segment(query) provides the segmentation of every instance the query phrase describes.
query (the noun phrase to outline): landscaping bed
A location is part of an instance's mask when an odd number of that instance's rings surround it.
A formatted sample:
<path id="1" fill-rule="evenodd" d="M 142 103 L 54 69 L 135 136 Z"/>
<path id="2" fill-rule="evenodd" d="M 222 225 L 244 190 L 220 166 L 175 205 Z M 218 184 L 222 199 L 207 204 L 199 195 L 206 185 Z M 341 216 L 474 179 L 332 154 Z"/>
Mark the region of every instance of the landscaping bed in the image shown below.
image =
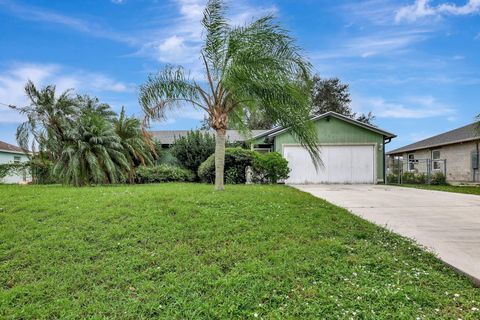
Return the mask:
<path id="1" fill-rule="evenodd" d="M 55 186 L 0 186 L 0 318 L 108 318 L 127 319 L 164 318 L 168 319 L 231 318 L 428 319 L 479 319 L 480 292 L 464 277 L 449 269 L 431 254 L 420 249 L 413 243 L 365 221 L 331 204 L 286 186 L 276 185 L 232 185 L 224 192 L 214 192 L 209 184 L 157 184 L 78 188 Z"/>

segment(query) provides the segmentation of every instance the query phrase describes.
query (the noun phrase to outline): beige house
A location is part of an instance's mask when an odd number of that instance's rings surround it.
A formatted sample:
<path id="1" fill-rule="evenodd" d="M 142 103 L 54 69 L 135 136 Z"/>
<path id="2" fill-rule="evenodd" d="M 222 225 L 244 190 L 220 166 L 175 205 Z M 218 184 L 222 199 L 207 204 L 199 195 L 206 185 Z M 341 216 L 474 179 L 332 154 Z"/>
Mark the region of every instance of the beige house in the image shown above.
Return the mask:
<path id="1" fill-rule="evenodd" d="M 452 130 L 400 148 L 387 152 L 387 161 L 390 168 L 393 168 L 398 162 L 403 172 L 433 173 L 437 171 L 444 172 L 448 182 L 455 182 L 459 183 L 466 182 L 480 183 L 479 164 L 480 132 L 480 126 L 477 122 L 457 129 Z"/>

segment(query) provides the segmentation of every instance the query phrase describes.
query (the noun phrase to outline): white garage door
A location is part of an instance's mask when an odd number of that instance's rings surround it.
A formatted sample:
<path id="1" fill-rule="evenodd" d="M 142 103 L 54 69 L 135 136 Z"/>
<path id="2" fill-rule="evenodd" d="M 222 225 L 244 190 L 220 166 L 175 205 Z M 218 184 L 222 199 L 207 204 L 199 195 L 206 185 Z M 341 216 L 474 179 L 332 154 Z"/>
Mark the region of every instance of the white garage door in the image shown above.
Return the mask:
<path id="1" fill-rule="evenodd" d="M 329 145 L 320 147 L 321 157 L 324 165 L 316 169 L 310 156 L 307 150 L 300 146 L 283 146 L 284 157 L 288 160 L 291 171 L 289 179 L 285 182 L 293 184 L 316 183 L 345 183 L 350 184 L 371 183 L 375 183 L 375 150 L 373 145 Z"/>

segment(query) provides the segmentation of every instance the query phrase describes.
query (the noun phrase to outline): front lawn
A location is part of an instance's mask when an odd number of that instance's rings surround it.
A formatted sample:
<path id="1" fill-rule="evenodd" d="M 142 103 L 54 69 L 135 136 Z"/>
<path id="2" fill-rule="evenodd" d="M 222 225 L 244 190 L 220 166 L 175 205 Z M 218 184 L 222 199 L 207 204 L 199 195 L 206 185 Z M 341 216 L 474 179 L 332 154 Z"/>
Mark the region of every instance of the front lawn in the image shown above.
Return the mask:
<path id="1" fill-rule="evenodd" d="M 441 191 L 458 193 L 469 194 L 480 195 L 480 186 L 476 186 L 472 185 L 471 186 L 461 185 L 457 186 L 451 185 L 433 185 L 417 184 L 409 185 L 411 184 L 407 184 L 403 185 L 399 185 L 399 186 L 423 189 Z"/>
<path id="2" fill-rule="evenodd" d="M 248 185 L 228 186 L 226 192 L 214 193 L 211 186 L 191 184 L 149 185 L 76 188 L 53 186 L 0 186 L 0 318 L 45 319 L 66 318 L 169 319 L 234 318 L 425 319 L 479 319 L 480 292 L 465 278 L 446 267 L 432 255 L 423 251 L 411 242 L 364 221 L 335 206 L 289 187 Z"/>

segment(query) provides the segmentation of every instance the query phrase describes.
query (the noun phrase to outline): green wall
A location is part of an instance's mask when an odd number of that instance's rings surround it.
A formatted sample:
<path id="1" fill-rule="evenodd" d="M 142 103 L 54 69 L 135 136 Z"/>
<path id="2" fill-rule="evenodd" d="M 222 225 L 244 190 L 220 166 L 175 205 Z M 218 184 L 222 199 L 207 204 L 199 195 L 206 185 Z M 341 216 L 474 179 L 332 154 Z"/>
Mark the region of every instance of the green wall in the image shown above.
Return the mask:
<path id="1" fill-rule="evenodd" d="M 320 143 L 373 143 L 377 144 L 376 152 L 377 154 L 377 181 L 383 181 L 384 171 L 383 167 L 384 163 L 383 158 L 384 139 L 383 135 L 339 119 L 330 116 L 329 120 L 326 118 L 318 119 L 315 124 Z M 285 132 L 276 136 L 274 140 L 274 150 L 282 154 L 282 144 L 295 144 L 299 143 L 287 130 Z M 255 141 L 255 143 L 263 143 L 264 138 L 260 138 Z"/>

